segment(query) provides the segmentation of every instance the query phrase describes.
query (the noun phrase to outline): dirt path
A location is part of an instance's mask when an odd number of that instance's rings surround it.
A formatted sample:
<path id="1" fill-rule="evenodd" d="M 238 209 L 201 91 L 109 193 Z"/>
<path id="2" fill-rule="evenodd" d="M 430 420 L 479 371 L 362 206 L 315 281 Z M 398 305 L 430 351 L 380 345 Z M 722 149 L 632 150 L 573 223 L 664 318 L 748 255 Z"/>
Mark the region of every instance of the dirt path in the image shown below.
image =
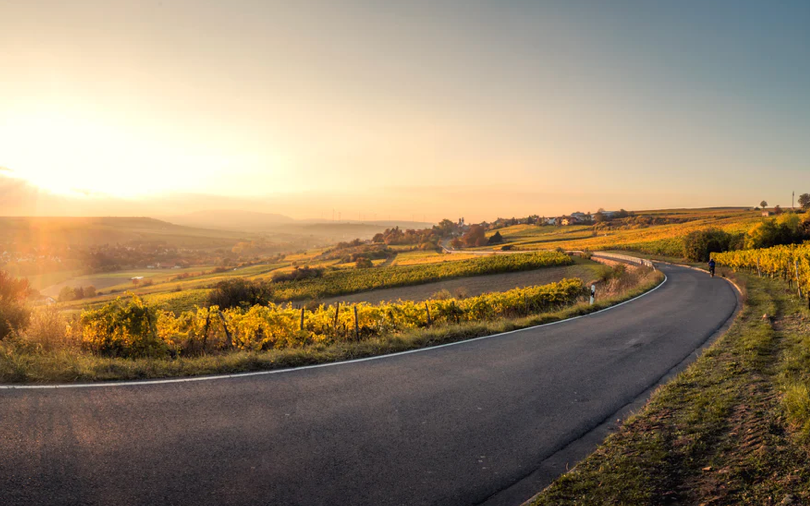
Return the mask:
<path id="1" fill-rule="evenodd" d="M 598 278 L 599 266 L 578 264 L 572 266 L 544 268 L 535 270 L 473 277 L 459 278 L 420 285 L 375 290 L 323 299 L 323 303 L 332 304 L 338 301 L 345 302 L 368 302 L 375 303 L 400 299 L 421 301 L 431 298 L 437 291 L 448 290 L 452 295 L 458 289 L 464 290 L 466 296 L 473 296 L 488 292 L 503 291 L 519 287 L 546 284 L 558 281 L 564 278 L 580 278 L 587 282 Z"/>

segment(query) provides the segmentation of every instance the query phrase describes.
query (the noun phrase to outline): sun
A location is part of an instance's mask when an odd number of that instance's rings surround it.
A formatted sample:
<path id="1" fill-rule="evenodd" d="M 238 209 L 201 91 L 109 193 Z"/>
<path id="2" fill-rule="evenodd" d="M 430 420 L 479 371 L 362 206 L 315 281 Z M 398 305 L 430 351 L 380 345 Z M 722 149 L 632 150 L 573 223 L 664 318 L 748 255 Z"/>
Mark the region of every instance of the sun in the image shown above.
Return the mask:
<path id="1" fill-rule="evenodd" d="M 12 168 L 15 177 L 25 179 L 42 190 L 63 195 L 96 193 L 119 197 L 130 197 L 159 191 L 174 178 L 167 165 L 173 162 L 173 155 L 163 146 L 147 142 L 136 134 L 114 124 L 80 114 L 66 112 L 42 111 L 34 113 L 28 112 L 0 124 L 0 138 L 5 140 L 0 164 Z"/>

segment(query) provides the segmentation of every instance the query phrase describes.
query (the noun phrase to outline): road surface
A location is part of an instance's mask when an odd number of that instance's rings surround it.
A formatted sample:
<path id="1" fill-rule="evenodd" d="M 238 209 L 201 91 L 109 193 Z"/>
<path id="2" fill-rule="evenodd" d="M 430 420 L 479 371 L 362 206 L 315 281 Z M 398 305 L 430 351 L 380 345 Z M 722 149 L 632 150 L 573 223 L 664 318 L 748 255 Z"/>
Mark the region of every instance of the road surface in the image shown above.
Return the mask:
<path id="1" fill-rule="evenodd" d="M 681 267 L 661 266 L 669 281 L 646 296 L 610 310 L 571 321 L 409 354 L 289 372 L 192 382 L 62 389 L 0 389 L 0 505 L 68 504 L 170 504 L 435 505 L 520 504 L 543 483 L 529 479 L 558 450 L 586 434 L 644 392 L 724 325 L 735 311 L 737 297 L 727 281 Z"/>

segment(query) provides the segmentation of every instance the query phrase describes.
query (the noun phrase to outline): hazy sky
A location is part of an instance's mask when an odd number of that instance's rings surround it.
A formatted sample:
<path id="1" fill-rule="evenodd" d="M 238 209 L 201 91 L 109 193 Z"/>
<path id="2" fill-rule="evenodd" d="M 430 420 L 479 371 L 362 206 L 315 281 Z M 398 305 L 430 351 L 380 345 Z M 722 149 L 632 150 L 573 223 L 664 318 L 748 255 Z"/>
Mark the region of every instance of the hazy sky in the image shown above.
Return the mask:
<path id="1" fill-rule="evenodd" d="M 108 196 L 126 198 L 133 207 L 110 207 L 109 214 L 142 214 L 144 202 L 171 202 L 175 192 L 187 195 L 181 210 L 220 205 L 268 211 L 316 218 L 338 208 L 345 217 L 374 216 L 437 220 L 446 215 L 482 219 L 533 213 L 550 214 L 607 207 L 641 208 L 756 204 L 762 199 L 789 206 L 791 191 L 810 192 L 810 1 L 671 1 L 434 1 L 380 2 L 231 0 L 227 1 L 0 0 L 0 165 L 12 170 L 0 172 L 0 213 L 48 213 L 59 201 L 67 213 L 102 213 Z M 68 205 L 33 186 L 73 198 Z"/>

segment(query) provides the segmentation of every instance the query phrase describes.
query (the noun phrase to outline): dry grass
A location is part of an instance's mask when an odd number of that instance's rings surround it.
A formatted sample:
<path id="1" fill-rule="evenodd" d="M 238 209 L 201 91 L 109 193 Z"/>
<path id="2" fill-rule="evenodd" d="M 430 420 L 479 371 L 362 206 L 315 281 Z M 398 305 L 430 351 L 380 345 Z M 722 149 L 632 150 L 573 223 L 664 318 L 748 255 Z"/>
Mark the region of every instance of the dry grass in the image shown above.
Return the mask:
<path id="1" fill-rule="evenodd" d="M 753 505 L 810 504 L 810 472 L 808 434 L 810 423 L 810 400 L 807 387 L 810 383 L 810 344 L 807 336 L 809 312 L 780 282 L 741 276 L 737 284 L 747 288 L 745 308 L 735 323 L 703 356 L 671 382 L 657 390 L 644 410 L 628 420 L 591 455 L 533 499 L 531 505 L 607 505 L 622 504 L 645 505 L 678 504 L 729 505 L 749 504 Z"/>

